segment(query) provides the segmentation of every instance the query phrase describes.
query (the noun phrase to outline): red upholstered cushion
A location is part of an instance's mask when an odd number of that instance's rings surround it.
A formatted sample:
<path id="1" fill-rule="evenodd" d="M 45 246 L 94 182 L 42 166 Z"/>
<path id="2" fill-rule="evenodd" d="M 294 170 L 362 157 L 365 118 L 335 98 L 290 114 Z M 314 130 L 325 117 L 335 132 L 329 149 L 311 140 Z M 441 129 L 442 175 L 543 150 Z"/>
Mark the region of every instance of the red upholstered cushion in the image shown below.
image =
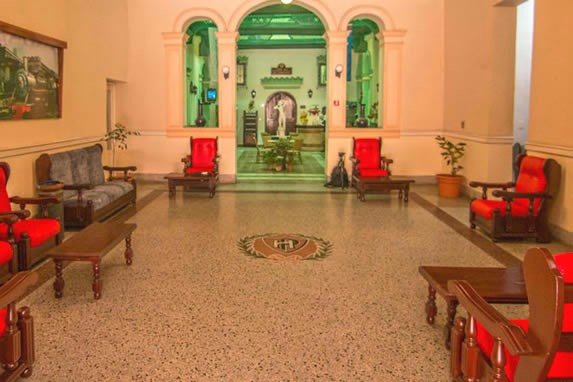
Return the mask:
<path id="1" fill-rule="evenodd" d="M 6 309 L 2 309 L 1 311 L 0 309 L 0 335 L 1 337 L 4 333 L 6 328 L 6 319 L 7 311 Z"/>
<path id="2" fill-rule="evenodd" d="M 381 161 L 380 154 L 380 140 L 372 138 L 364 138 L 362 139 L 355 139 L 354 146 L 354 157 L 360 160 L 358 166 L 362 176 L 364 169 L 379 169 Z"/>
<path id="3" fill-rule="evenodd" d="M 211 167 L 191 167 L 185 170 L 187 174 L 195 173 L 208 172 L 208 173 L 212 172 L 214 165 L 209 166 Z"/>
<path id="4" fill-rule="evenodd" d="M 7 192 L 6 185 L 7 180 L 3 168 L 0 167 L 0 212 L 7 212 L 11 211 L 11 206 Z"/>
<path id="5" fill-rule="evenodd" d="M 370 176 L 374 177 L 381 176 L 388 176 L 388 172 L 386 170 L 382 169 L 377 169 L 361 168 L 360 166 L 360 176 L 365 176 L 369 177 Z"/>
<path id="6" fill-rule="evenodd" d="M 525 156 L 521 162 L 519 174 L 516 182 L 515 191 L 518 192 L 542 192 L 546 191 L 547 181 L 543 170 L 543 166 L 545 162 L 544 158 L 529 156 Z M 536 214 L 542 199 L 538 198 L 534 200 L 534 208 Z M 528 206 L 529 202 L 528 199 L 519 198 L 514 201 Z"/>
<path id="7" fill-rule="evenodd" d="M 568 253 L 556 254 L 553 257 L 558 269 L 563 277 L 565 283 L 573 283 L 573 251 Z"/>
<path id="8" fill-rule="evenodd" d="M 573 353 L 558 352 L 555 356 L 554 360 L 548 374 L 550 378 L 573 378 Z M 483 353 L 490 356 L 493 349 L 494 342 L 493 338 L 481 324 L 477 321 L 478 340 L 478 344 Z M 510 382 L 513 382 L 513 378 L 519 361 L 519 357 L 511 355 L 506 349 L 504 349 L 506 360 L 505 372 Z M 563 330 L 567 332 L 573 331 L 573 304 L 566 304 L 564 314 L 565 318 L 563 325 Z M 511 320 L 511 322 L 523 328 L 527 333 L 529 320 Z"/>
<path id="9" fill-rule="evenodd" d="M 28 219 L 19 221 L 14 224 L 14 235 L 17 241 L 20 240 L 22 233 L 28 233 L 30 237 L 31 247 L 33 248 L 58 234 L 60 230 L 60 224 L 56 219 L 47 218 L 43 219 Z M 7 225 L 0 222 L 0 240 L 7 239 Z"/>
<path id="10" fill-rule="evenodd" d="M 4 241 L 0 241 L 0 265 L 3 265 L 7 263 L 12 259 L 13 255 L 13 253 L 12 246 L 8 243 Z"/>
<path id="11" fill-rule="evenodd" d="M 482 216 L 488 220 L 492 218 L 493 214 L 493 210 L 497 208 L 500 210 L 500 216 L 506 216 L 506 208 L 507 202 L 500 200 L 491 200 L 477 199 L 472 201 L 470 208 L 474 212 L 478 215 Z M 528 216 L 528 204 L 513 202 L 512 204 L 511 215 L 514 216 Z M 538 211 L 534 209 L 534 215 Z"/>
<path id="12" fill-rule="evenodd" d="M 213 167 L 213 160 L 216 156 L 217 152 L 217 140 L 213 138 L 194 138 L 192 141 L 192 161 L 191 163 L 193 167 Z"/>

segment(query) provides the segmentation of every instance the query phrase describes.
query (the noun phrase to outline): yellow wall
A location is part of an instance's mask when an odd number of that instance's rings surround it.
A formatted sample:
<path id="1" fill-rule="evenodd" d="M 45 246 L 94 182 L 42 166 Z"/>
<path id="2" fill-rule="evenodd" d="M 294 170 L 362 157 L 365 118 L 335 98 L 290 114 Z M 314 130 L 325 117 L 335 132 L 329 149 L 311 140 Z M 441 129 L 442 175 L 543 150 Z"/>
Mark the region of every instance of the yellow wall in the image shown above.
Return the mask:
<path id="1" fill-rule="evenodd" d="M 33 162 L 42 153 L 50 150 L 59 151 L 70 146 L 92 142 L 104 136 L 105 130 L 106 106 L 106 79 L 127 80 L 127 11 L 126 2 L 121 0 L 93 0 L 89 1 L 59 0 L 2 0 L 0 17 L 3 21 L 68 42 L 68 48 L 64 51 L 63 103 L 61 119 L 54 119 L 11 121 L 0 121 L 0 160 L 9 162 L 14 174 L 9 183 L 9 190 L 12 195 L 32 196 L 34 191 Z"/>
<path id="2" fill-rule="evenodd" d="M 552 222 L 569 232 L 573 232 L 573 199 L 570 194 L 573 189 L 573 128 L 571 122 L 573 99 L 570 85 L 573 80 L 573 52 L 570 48 L 573 43 L 570 20 L 573 16 L 573 2 L 566 0 L 536 0 L 535 5 L 534 37 L 532 71 L 529 138 L 526 147 L 530 154 L 553 158 L 563 167 L 560 193 L 551 218 Z"/>
<path id="3" fill-rule="evenodd" d="M 129 150 L 120 154 L 119 164 L 136 164 L 141 174 L 160 174 L 180 170 L 180 158 L 188 152 L 188 136 L 219 135 L 222 178 L 234 179 L 235 171 L 236 125 L 234 64 L 229 82 L 224 81 L 219 103 L 226 104 L 221 126 L 217 129 L 188 129 L 169 134 L 169 110 L 177 112 L 185 106 L 169 104 L 168 83 L 184 83 L 183 71 L 171 70 L 185 64 L 168 62 L 183 46 L 183 27 L 194 20 L 210 18 L 219 26 L 218 38 L 225 49 L 219 56 L 220 65 L 234 60 L 235 32 L 242 18 L 254 9 L 277 2 L 269 0 L 171 0 L 165 3 L 151 0 L 3 0 L 1 20 L 66 41 L 63 118 L 59 120 L 1 122 L 0 159 L 9 161 L 19 175 L 10 185 L 12 193 L 33 194 L 32 163 L 39 153 L 47 150 L 60 151 L 65 147 L 93 141 L 105 134 L 105 78 L 126 82 L 118 88 L 118 120 L 130 128 L 142 131 L 142 136 L 130 139 Z M 392 129 L 345 129 L 332 101 L 345 99 L 344 81 L 333 80 L 334 59 L 328 63 L 329 83 L 326 91 L 331 115 L 335 117 L 328 125 L 330 139 L 327 145 L 327 173 L 336 162 L 338 150 L 350 153 L 351 136 L 384 136 L 383 152 L 395 160 L 394 173 L 406 175 L 432 175 L 445 169 L 433 136 L 440 133 L 468 143 L 464 174 L 468 179 L 491 181 L 509 179 L 513 111 L 515 7 L 494 7 L 498 0 L 348 0 L 332 5 L 320 0 L 298 0 L 299 4 L 316 12 L 324 23 L 330 40 L 344 40 L 347 22 L 354 16 L 373 18 L 381 27 L 382 32 L 393 31 L 384 36 L 385 63 L 391 65 L 385 95 L 399 86 L 400 91 L 393 94 Z M 537 0 L 536 7 L 529 149 L 534 154 L 555 156 L 564 167 L 564 181 L 554 221 L 566 230 L 573 231 L 572 203 L 565 196 L 573 180 L 565 175 L 571 167 L 573 146 L 567 110 L 573 103 L 569 88 L 573 56 L 568 48 L 573 41 L 568 23 L 573 13 L 571 0 Z M 346 50 L 339 44 L 331 57 L 342 62 Z"/>

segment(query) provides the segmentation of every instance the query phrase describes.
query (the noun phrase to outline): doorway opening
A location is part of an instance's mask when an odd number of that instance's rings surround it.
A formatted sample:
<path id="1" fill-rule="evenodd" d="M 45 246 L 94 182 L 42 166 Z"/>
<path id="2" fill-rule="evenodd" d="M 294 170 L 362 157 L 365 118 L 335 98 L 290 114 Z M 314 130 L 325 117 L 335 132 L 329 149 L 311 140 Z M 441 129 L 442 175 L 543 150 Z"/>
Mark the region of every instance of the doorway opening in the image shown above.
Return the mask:
<path id="1" fill-rule="evenodd" d="M 325 161 L 326 111 L 327 98 L 326 89 L 326 43 L 323 37 L 325 29 L 320 19 L 312 12 L 300 6 L 280 4 L 261 8 L 246 16 L 239 28 L 237 58 L 237 180 L 325 180 Z"/>

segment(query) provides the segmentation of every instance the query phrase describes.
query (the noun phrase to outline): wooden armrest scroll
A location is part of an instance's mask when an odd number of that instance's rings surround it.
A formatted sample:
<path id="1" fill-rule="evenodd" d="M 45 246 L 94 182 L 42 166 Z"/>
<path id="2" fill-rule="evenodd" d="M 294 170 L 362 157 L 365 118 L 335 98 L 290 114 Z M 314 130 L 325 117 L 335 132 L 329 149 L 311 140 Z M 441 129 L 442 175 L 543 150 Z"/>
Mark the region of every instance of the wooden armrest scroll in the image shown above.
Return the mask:
<path id="1" fill-rule="evenodd" d="M 24 198 L 16 196 L 10 198 L 10 202 L 16 204 L 21 205 L 19 206 L 23 209 L 24 208 L 26 204 L 42 205 L 58 203 L 58 199 L 54 197 L 42 197 L 28 198 Z"/>
<path id="2" fill-rule="evenodd" d="M 500 338 L 509 351 L 513 355 L 528 355 L 535 354 L 535 350 L 527 340 L 526 334 L 522 328 L 511 322 L 483 299 L 475 290 L 470 283 L 464 280 L 450 280 L 448 283 L 448 290 L 456 295 L 459 302 L 469 314 L 475 318 L 494 338 Z"/>
<path id="3" fill-rule="evenodd" d="M 39 277 L 36 272 L 28 271 L 23 271 L 16 274 L 0 287 L 0 306 L 6 306 L 22 298 L 28 289 L 37 283 Z"/>
<path id="4" fill-rule="evenodd" d="M 9 216 L 13 215 L 17 216 L 18 219 L 22 220 L 27 218 L 31 216 L 31 215 L 30 211 L 26 210 L 13 210 L 15 211 L 5 212 L 0 212 L 0 216 Z M 11 219 L 12 218 L 8 219 L 11 220 Z"/>

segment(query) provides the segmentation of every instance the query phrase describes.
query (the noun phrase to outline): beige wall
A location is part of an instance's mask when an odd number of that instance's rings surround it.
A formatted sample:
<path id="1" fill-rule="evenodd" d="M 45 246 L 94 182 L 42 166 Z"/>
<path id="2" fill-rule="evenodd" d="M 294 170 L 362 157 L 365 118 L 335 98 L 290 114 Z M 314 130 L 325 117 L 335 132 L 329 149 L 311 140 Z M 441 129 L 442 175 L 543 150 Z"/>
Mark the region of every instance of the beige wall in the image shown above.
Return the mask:
<path id="1" fill-rule="evenodd" d="M 573 43 L 570 20 L 573 16 L 573 2 L 566 0 L 535 0 L 534 40 L 532 70 L 529 138 L 526 147 L 530 154 L 553 158 L 563 167 L 560 192 L 551 219 L 553 223 L 568 231 L 573 233 L 573 199 L 571 195 L 573 188 L 573 130 L 571 122 L 573 99 L 570 85 L 573 80 L 573 52 L 570 48 Z"/>
<path id="2" fill-rule="evenodd" d="M 127 76 L 127 56 L 128 52 L 126 27 L 127 11 L 126 2 L 119 0 L 2 0 L 0 17 L 3 21 L 52 37 L 66 41 L 68 46 L 64 53 L 63 103 L 61 119 L 45 120 L 0 121 L 0 128 L 2 135 L 0 142 L 0 160 L 9 162 L 13 170 L 13 176 L 9 184 L 9 190 L 12 195 L 32 196 L 34 192 L 33 161 L 42 153 L 50 150 L 59 151 L 66 147 L 94 141 L 105 134 L 106 98 L 106 79 L 125 80 Z"/>
<path id="3" fill-rule="evenodd" d="M 167 83 L 172 79 L 183 82 L 183 73 L 170 70 L 167 64 L 170 55 L 182 46 L 184 25 L 201 18 L 210 18 L 217 23 L 226 48 L 219 60 L 232 62 L 235 56 L 233 45 L 236 27 L 247 13 L 259 7 L 277 2 L 268 0 L 210 0 L 158 2 L 154 0 L 3 0 L 1 20 L 66 41 L 63 118 L 59 120 L 1 122 L 0 158 L 9 161 L 19 175 L 10 185 L 12 193 L 29 194 L 33 192 L 32 168 L 35 157 L 44 150 L 60 151 L 64 146 L 92 141 L 103 135 L 105 118 L 105 78 L 126 81 L 118 90 L 119 109 L 116 120 L 142 132 L 142 136 L 130 139 L 130 150 L 120 154 L 119 163 L 134 163 L 143 174 L 159 174 L 180 170 L 180 159 L 188 150 L 188 136 L 219 135 L 223 175 L 232 179 L 235 173 L 236 121 L 234 81 L 227 82 L 219 100 L 227 103 L 224 118 L 226 125 L 216 129 L 186 129 L 171 135 L 167 129 Z M 322 0 L 299 0 L 299 4 L 314 10 L 322 18 L 333 41 L 344 36 L 346 22 L 354 16 L 370 17 L 393 32 L 384 36 L 384 51 L 392 53 L 385 93 L 393 92 L 393 129 L 347 129 L 339 123 L 339 112 L 328 126 L 329 133 L 327 173 L 335 163 L 339 149 L 350 153 L 351 136 L 384 136 L 384 153 L 395 160 L 394 173 L 408 175 L 433 175 L 444 168 L 434 136 L 444 132 L 454 140 L 468 142 L 464 173 L 468 179 L 505 180 L 510 178 L 510 150 L 512 130 L 515 7 L 493 7 L 497 1 L 453 0 L 348 0 L 329 7 Z M 572 202 L 565 197 L 572 182 L 566 171 L 571 168 L 573 144 L 567 111 L 572 102 L 569 88 L 573 55 L 568 48 L 572 39 L 568 25 L 573 5 L 570 0 L 537 0 L 536 6 L 530 135 L 528 144 L 529 152 L 555 156 L 564 167 L 564 181 L 554 222 L 573 232 Z M 330 111 L 334 110 L 333 100 L 345 100 L 344 82 L 329 81 L 327 92 Z M 343 61 L 343 47 L 331 57 Z M 329 62 L 329 76 L 336 63 Z"/>

